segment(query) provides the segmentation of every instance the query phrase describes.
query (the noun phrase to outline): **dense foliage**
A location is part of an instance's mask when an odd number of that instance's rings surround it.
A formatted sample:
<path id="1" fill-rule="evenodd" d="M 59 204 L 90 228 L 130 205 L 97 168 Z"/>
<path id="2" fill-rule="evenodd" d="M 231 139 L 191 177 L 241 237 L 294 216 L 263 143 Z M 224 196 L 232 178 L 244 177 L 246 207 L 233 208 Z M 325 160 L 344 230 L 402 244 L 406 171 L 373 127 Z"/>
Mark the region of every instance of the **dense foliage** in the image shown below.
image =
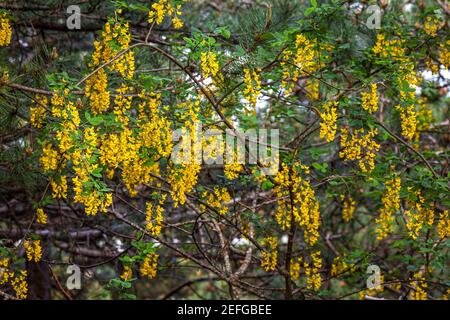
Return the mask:
<path id="1" fill-rule="evenodd" d="M 450 66 L 449 5 L 439 0 L 360 1 L 318 0 L 240 1 L 167 0 L 81 1 L 80 28 L 68 29 L 70 1 L 6 1 L 0 7 L 0 295 L 6 299 L 143 299 L 197 298 L 324 299 L 447 299 L 449 291 L 448 251 L 449 245 L 449 104 Z M 242 132 L 279 129 L 279 147 L 263 144 L 271 161 L 252 161 L 251 140 L 244 147 L 245 163 L 239 162 L 238 151 L 224 143 L 223 133 L 240 138 Z M 74 290 L 66 286 L 67 268 L 74 265 L 82 270 L 81 287 Z M 225 153 L 233 155 L 223 164 L 204 161 Z M 374 4 L 381 14 L 379 29 L 372 25 Z M 198 151 L 203 149 L 203 161 L 198 161 Z"/>

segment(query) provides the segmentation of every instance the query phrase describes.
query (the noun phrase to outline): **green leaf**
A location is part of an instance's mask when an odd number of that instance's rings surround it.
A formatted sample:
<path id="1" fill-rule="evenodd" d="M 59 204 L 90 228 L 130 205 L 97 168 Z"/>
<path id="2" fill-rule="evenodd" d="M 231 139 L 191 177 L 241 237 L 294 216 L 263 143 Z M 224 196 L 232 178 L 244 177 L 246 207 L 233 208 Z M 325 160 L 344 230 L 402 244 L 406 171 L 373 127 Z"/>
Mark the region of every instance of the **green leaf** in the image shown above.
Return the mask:
<path id="1" fill-rule="evenodd" d="M 272 189 L 274 185 L 271 181 L 267 180 L 266 180 L 262 183 L 261 188 L 262 186 L 262 190 L 266 191 Z"/>

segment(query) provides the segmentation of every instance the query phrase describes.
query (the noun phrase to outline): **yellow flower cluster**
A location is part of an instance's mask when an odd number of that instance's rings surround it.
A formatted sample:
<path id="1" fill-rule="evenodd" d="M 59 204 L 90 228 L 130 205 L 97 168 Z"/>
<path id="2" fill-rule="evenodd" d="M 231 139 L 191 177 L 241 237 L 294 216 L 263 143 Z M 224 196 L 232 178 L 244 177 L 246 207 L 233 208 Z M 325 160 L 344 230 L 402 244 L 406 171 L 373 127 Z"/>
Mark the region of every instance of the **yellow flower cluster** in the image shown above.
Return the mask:
<path id="1" fill-rule="evenodd" d="M 291 259 L 290 266 L 290 276 L 293 281 L 295 281 L 299 279 L 300 275 L 301 265 L 302 261 L 302 257 L 298 257 L 297 259 Z"/>
<path id="2" fill-rule="evenodd" d="M 224 166 L 224 173 L 227 178 L 227 179 L 232 180 L 236 179 L 239 175 L 244 169 L 244 166 L 241 164 L 236 162 L 232 162 L 230 163 L 226 163 Z"/>
<path id="3" fill-rule="evenodd" d="M 416 112 L 416 128 L 415 132 L 414 141 L 419 141 L 421 134 L 421 132 L 429 129 L 434 120 L 433 116 L 432 111 L 427 105 L 424 100 L 425 99 L 419 99 L 418 102 L 418 109 Z"/>
<path id="4" fill-rule="evenodd" d="M 381 240 L 385 238 L 388 234 L 392 232 L 394 218 L 393 216 L 400 208 L 400 196 L 401 182 L 400 178 L 396 176 L 386 182 L 386 189 L 383 195 L 382 200 L 383 206 L 380 211 L 380 216 L 374 221 L 378 225 L 376 229 L 377 236 L 377 240 Z"/>
<path id="5" fill-rule="evenodd" d="M 67 177 L 65 176 L 60 176 L 58 177 L 59 181 L 55 181 L 54 179 L 51 179 L 50 182 L 52 189 L 52 196 L 56 199 L 63 199 L 67 198 Z"/>
<path id="6" fill-rule="evenodd" d="M 46 224 L 47 222 L 47 216 L 43 209 L 42 208 L 38 208 L 36 211 L 37 217 L 36 222 L 42 224 Z"/>
<path id="7" fill-rule="evenodd" d="M 98 136 L 93 127 L 84 128 L 82 142 L 84 146 L 83 150 L 77 148 L 72 154 L 72 159 L 76 176 L 72 179 L 74 187 L 73 188 L 75 194 L 74 197 L 74 201 L 84 205 L 86 214 L 90 215 L 94 215 L 99 212 L 106 212 L 108 207 L 112 204 L 112 193 L 102 193 L 93 188 L 91 181 L 92 181 L 91 173 L 98 169 L 99 165 L 98 163 L 91 160 L 93 156 L 97 151 L 98 140 Z"/>
<path id="8" fill-rule="evenodd" d="M 107 75 L 104 69 L 101 69 L 97 72 L 86 81 L 86 85 L 85 89 L 86 97 L 89 98 L 90 104 L 91 109 L 94 114 L 98 114 L 102 113 L 108 109 L 110 105 L 110 93 L 107 89 L 108 82 Z"/>
<path id="9" fill-rule="evenodd" d="M 440 28 L 440 23 L 439 19 L 435 18 L 436 17 L 427 16 L 426 20 L 424 24 L 423 28 L 426 34 L 432 37 L 436 37 L 438 32 Z"/>
<path id="10" fill-rule="evenodd" d="M 416 71 L 415 72 L 415 67 L 414 63 L 410 60 L 404 60 L 399 68 L 399 73 L 397 79 L 397 87 L 399 88 L 400 98 L 401 100 L 406 101 L 410 100 L 415 98 L 415 91 L 413 87 L 419 85 L 419 78 Z M 410 89 L 407 91 L 404 90 L 403 85 L 404 82 L 408 83 Z"/>
<path id="11" fill-rule="evenodd" d="M 42 148 L 42 153 L 39 160 L 42 168 L 47 172 L 56 170 L 58 166 L 58 157 L 59 159 L 58 152 L 54 150 L 51 144 L 47 144 Z"/>
<path id="12" fill-rule="evenodd" d="M 287 95 L 292 90 L 300 75 L 304 73 L 309 74 L 315 72 L 324 64 L 316 60 L 319 55 L 318 51 L 315 47 L 313 42 L 307 38 L 302 34 L 298 34 L 296 37 L 294 50 L 286 49 L 283 53 L 280 65 L 283 69 L 282 76 L 281 87 L 286 89 L 285 94 Z M 316 87 L 310 88 L 310 92 L 314 97 L 318 92 L 318 85 L 316 92 Z"/>
<path id="13" fill-rule="evenodd" d="M 409 209 L 405 211 L 405 216 L 407 221 L 406 226 L 408 233 L 411 238 L 415 240 L 419 235 L 422 228 L 425 224 L 431 227 L 434 222 L 434 207 L 425 207 L 425 200 L 422 195 L 420 191 L 415 191 L 415 197 L 418 201 L 408 201 Z M 408 191 L 410 192 L 413 190 L 409 186 Z"/>
<path id="14" fill-rule="evenodd" d="M 413 277 L 413 282 L 412 280 L 411 284 L 413 288 L 410 292 L 409 296 L 410 300 L 427 300 L 427 292 L 426 294 L 427 283 L 423 280 L 426 280 L 420 271 L 416 273 L 415 273 Z"/>
<path id="15" fill-rule="evenodd" d="M 321 279 L 320 270 L 322 267 L 322 259 L 320 256 L 320 251 L 315 251 L 317 252 L 312 253 L 310 257 L 311 258 L 309 263 L 307 262 L 306 261 L 304 265 L 306 278 L 307 288 L 310 290 L 318 291 L 320 289 L 321 285 Z"/>
<path id="16" fill-rule="evenodd" d="M 383 34 L 378 34 L 375 46 L 372 48 L 372 52 L 376 55 L 382 58 L 390 58 L 396 61 L 404 61 L 406 52 L 403 46 L 404 41 L 397 39 L 387 40 Z"/>
<path id="17" fill-rule="evenodd" d="M 202 197 L 205 198 L 205 201 L 207 205 L 216 210 L 220 214 L 226 214 L 228 210 L 228 206 L 227 206 L 231 200 L 231 197 L 226 188 L 227 187 L 218 188 L 220 187 L 215 186 L 213 192 L 208 192 L 206 191 L 202 193 Z M 202 210 L 206 210 L 204 206 L 201 206 Z"/>
<path id="18" fill-rule="evenodd" d="M 331 276 L 340 276 L 349 272 L 354 272 L 356 269 L 356 265 L 353 263 L 347 263 L 345 257 L 338 256 L 333 259 L 333 261 L 331 269 Z"/>
<path id="19" fill-rule="evenodd" d="M 440 44 L 440 48 L 441 48 L 439 56 L 441 64 L 442 63 L 448 70 L 450 67 L 450 40 L 448 40 L 445 42 Z"/>
<path id="20" fill-rule="evenodd" d="M 126 95 L 133 89 L 126 84 L 122 83 L 119 88 L 116 89 L 116 95 L 114 99 L 114 109 L 113 111 L 116 116 L 116 122 L 125 125 L 129 124 L 129 119 L 126 113 L 130 110 L 133 98 L 131 95 Z"/>
<path id="21" fill-rule="evenodd" d="M 450 219 L 449 215 L 448 210 L 445 210 L 445 211 L 439 214 L 439 219 L 437 227 L 438 234 L 440 238 L 450 237 Z"/>
<path id="22" fill-rule="evenodd" d="M 12 31 L 9 18 L 7 17 L 6 13 L 2 13 L 1 15 L 0 13 L 0 46 L 6 46 L 10 44 L 11 39 Z"/>
<path id="23" fill-rule="evenodd" d="M 371 84 L 371 88 L 370 92 L 363 92 L 361 96 L 362 102 L 362 108 L 370 113 L 373 113 L 377 111 L 378 107 L 378 105 L 377 84 Z"/>
<path id="24" fill-rule="evenodd" d="M 145 258 L 140 268 L 140 271 L 141 275 L 151 279 L 155 277 L 157 273 L 158 263 L 158 259 L 159 255 L 154 253 L 149 253 Z"/>
<path id="25" fill-rule="evenodd" d="M 16 295 L 16 298 L 21 299 L 26 299 L 28 292 L 28 285 L 26 280 L 27 272 L 23 270 L 16 276 L 15 272 L 9 270 L 11 266 L 10 263 L 9 258 L 0 258 L 0 285 L 6 285 L 9 281 Z"/>
<path id="26" fill-rule="evenodd" d="M 176 207 L 180 204 L 184 204 L 186 200 L 186 193 L 191 191 L 197 183 L 199 173 L 201 169 L 201 163 L 197 156 L 200 152 L 202 145 L 202 139 L 198 136 L 196 124 L 200 121 L 198 116 L 200 109 L 200 101 L 187 101 L 179 104 L 179 109 L 184 111 L 180 117 L 180 121 L 184 122 L 183 135 L 190 135 L 190 139 L 184 139 L 183 144 L 189 144 L 189 146 L 185 145 L 182 152 L 177 156 L 179 156 L 184 159 L 183 163 L 177 166 L 170 166 L 168 180 L 171 187 L 171 196 L 174 201 L 174 206 Z"/>
<path id="27" fill-rule="evenodd" d="M 220 67 L 217 58 L 217 54 L 214 52 L 209 51 L 207 52 L 202 52 L 200 58 L 201 62 L 200 66 L 203 73 L 203 77 L 206 78 L 212 77 L 213 81 L 216 76 L 220 78 L 219 71 Z"/>
<path id="28" fill-rule="evenodd" d="M 123 271 L 123 272 L 120 277 L 123 281 L 127 281 L 131 279 L 133 275 L 133 272 L 131 267 L 127 265 L 125 265 Z"/>
<path id="29" fill-rule="evenodd" d="M 25 240 L 24 243 L 24 247 L 26 251 L 26 255 L 29 262 L 30 261 L 38 262 L 41 260 L 42 256 L 42 252 L 41 241 L 39 240 Z"/>
<path id="30" fill-rule="evenodd" d="M 179 18 L 182 14 L 181 9 L 181 5 L 179 4 L 174 7 L 168 0 L 160 0 L 152 5 L 152 9 L 149 13 L 148 20 L 149 23 L 155 23 L 159 26 L 163 21 L 166 16 L 172 18 L 172 23 L 175 29 L 179 29 L 179 28 L 183 27 L 183 21 Z M 188 0 L 184 0 L 185 3 Z"/>
<path id="31" fill-rule="evenodd" d="M 371 172 L 375 166 L 375 152 L 379 151 L 380 145 L 372 139 L 378 134 L 378 129 L 370 129 L 366 134 L 364 129 L 356 129 L 349 140 L 349 133 L 348 129 L 344 127 L 341 131 L 341 145 L 342 151 L 339 152 L 340 157 L 347 161 L 350 160 L 358 160 L 359 166 L 362 172 L 367 173 Z"/>
<path id="32" fill-rule="evenodd" d="M 156 205 L 150 202 L 147 202 L 146 215 L 146 221 L 147 223 L 146 228 L 152 235 L 156 237 L 160 234 L 162 228 L 163 218 L 163 213 L 164 209 L 162 205 L 166 198 L 166 194 L 161 194 L 160 200 L 159 198 Z"/>
<path id="33" fill-rule="evenodd" d="M 128 22 L 116 21 L 112 24 L 108 21 L 105 25 L 99 40 L 94 41 L 94 51 L 90 68 L 95 69 L 103 65 L 112 61 L 109 65 L 109 70 L 117 72 L 126 79 L 132 79 L 135 71 L 134 52 L 131 50 L 125 52 L 124 50 L 128 50 L 131 40 L 131 35 Z M 85 88 L 86 96 L 90 99 L 91 109 L 94 114 L 98 114 L 103 112 L 109 108 L 110 102 L 110 93 L 107 89 L 108 85 L 108 78 L 104 67 L 87 79 Z"/>
<path id="34" fill-rule="evenodd" d="M 341 200 L 343 201 L 342 208 L 342 216 L 345 222 L 346 221 L 347 222 L 351 220 L 355 211 L 356 207 L 356 203 L 354 199 L 350 196 L 347 197 L 343 195 L 341 195 Z"/>
<path id="35" fill-rule="evenodd" d="M 254 109 L 256 106 L 257 99 L 260 94 L 261 90 L 261 83 L 259 78 L 259 74 L 262 70 L 251 70 L 245 67 L 244 72 L 244 82 L 246 86 L 243 92 L 244 95 L 246 99 Z"/>
<path id="36" fill-rule="evenodd" d="M 28 285 L 26 280 L 27 276 L 27 271 L 23 270 L 22 270 L 18 276 L 14 276 L 13 280 L 11 282 L 12 287 L 15 292 L 17 298 L 20 299 L 26 299 L 28 294 Z"/>
<path id="37" fill-rule="evenodd" d="M 31 107 L 30 108 L 30 121 L 32 126 L 36 128 L 41 128 L 46 116 L 46 107 L 48 103 L 48 100 L 46 96 L 40 96 L 40 95 L 35 97 L 35 105 Z"/>
<path id="38" fill-rule="evenodd" d="M 319 98 L 319 81 L 317 81 L 313 79 L 308 79 L 307 82 L 306 86 L 307 96 L 309 100 L 318 100 Z"/>
<path id="39" fill-rule="evenodd" d="M 326 142 L 332 142 L 335 138 L 337 127 L 336 123 L 337 119 L 337 112 L 336 114 L 337 106 L 337 102 L 329 102 L 324 105 L 324 112 L 319 113 L 323 121 L 320 124 L 320 138 L 326 138 Z"/>
<path id="40" fill-rule="evenodd" d="M 9 259 L 7 258 L 0 258 L 0 285 L 7 283 L 12 275 L 9 271 L 8 269 L 9 267 Z"/>
<path id="41" fill-rule="evenodd" d="M 119 20 L 117 21 L 105 23 L 102 33 L 99 40 L 94 41 L 94 52 L 92 56 L 92 61 L 90 65 L 91 69 L 95 69 L 106 63 L 108 63 L 118 56 L 121 52 L 129 48 L 132 36 L 129 30 L 129 23 Z M 135 70 L 134 59 L 134 52 L 131 50 L 126 52 L 112 62 L 109 67 L 109 70 L 116 71 L 121 75 L 127 79 L 132 79 Z"/>
<path id="42" fill-rule="evenodd" d="M 315 194 L 308 180 L 302 178 L 299 171 L 309 174 L 309 168 L 297 162 L 291 169 L 286 163 L 282 163 L 282 168 L 278 173 L 275 178 L 276 185 L 274 190 L 278 198 L 276 215 L 276 219 L 282 230 L 291 227 L 291 221 L 294 221 L 304 228 L 304 238 L 305 242 L 312 246 L 317 242 L 319 235 L 318 231 L 320 223 L 319 203 L 315 197 Z"/>
<path id="43" fill-rule="evenodd" d="M 417 122 L 417 113 L 416 113 L 414 104 L 412 104 L 407 107 L 402 107 L 399 105 L 395 107 L 400 113 L 401 123 L 402 135 L 410 140 L 411 140 L 416 136 Z"/>
<path id="44" fill-rule="evenodd" d="M 80 124 L 80 119 L 78 110 L 73 103 L 70 101 L 66 103 L 65 108 L 59 111 L 61 120 L 61 129 L 58 129 L 56 133 L 56 137 L 58 141 L 58 147 L 60 152 L 62 153 L 66 160 L 70 160 L 69 149 L 73 146 L 74 142 L 73 136 L 76 136 L 77 131 Z"/>
<path id="45" fill-rule="evenodd" d="M 277 245 L 277 240 L 274 236 L 271 236 L 267 237 L 263 240 L 262 245 L 267 247 L 267 251 L 263 251 L 262 254 L 262 260 L 261 265 L 264 270 L 268 272 L 270 271 L 274 271 L 276 267 L 277 263 L 278 256 Z"/>

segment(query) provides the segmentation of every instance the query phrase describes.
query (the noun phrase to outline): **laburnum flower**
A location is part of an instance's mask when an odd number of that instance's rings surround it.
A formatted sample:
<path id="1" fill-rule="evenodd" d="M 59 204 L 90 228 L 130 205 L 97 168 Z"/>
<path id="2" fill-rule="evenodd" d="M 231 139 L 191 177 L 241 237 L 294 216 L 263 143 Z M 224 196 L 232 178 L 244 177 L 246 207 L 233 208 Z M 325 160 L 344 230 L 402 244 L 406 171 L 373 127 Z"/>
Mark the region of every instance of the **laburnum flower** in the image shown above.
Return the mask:
<path id="1" fill-rule="evenodd" d="M 377 240 L 383 240 L 386 236 L 392 232 L 394 219 L 393 215 L 400 209 L 400 196 L 401 182 L 400 178 L 396 176 L 386 182 L 386 189 L 383 195 L 382 199 L 383 207 L 381 208 L 379 217 L 374 221 L 378 225 L 376 229 Z"/>
<path id="2" fill-rule="evenodd" d="M 149 253 L 144 259 L 144 261 L 141 266 L 140 271 L 142 275 L 150 279 L 154 278 L 157 274 L 158 260 L 159 255 L 155 253 Z"/>
<path id="3" fill-rule="evenodd" d="M 0 16 L 0 46 L 6 46 L 10 44 L 11 39 L 12 31 L 9 18 L 8 18 L 6 13 L 1 13 Z"/>
<path id="4" fill-rule="evenodd" d="M 263 258 L 262 259 L 261 265 L 264 270 L 268 272 L 270 271 L 274 271 L 276 267 L 277 263 L 278 252 L 277 249 L 277 239 L 272 236 L 271 236 L 264 238 L 263 245 L 267 247 L 267 251 L 263 251 L 262 254 Z"/>
<path id="5" fill-rule="evenodd" d="M 25 240 L 24 245 L 24 247 L 26 252 L 27 260 L 30 261 L 38 262 L 41 260 L 42 256 L 42 252 L 41 241 L 39 240 Z"/>
<path id="6" fill-rule="evenodd" d="M 323 106 L 324 112 L 319 113 L 323 121 L 320 124 L 320 138 L 326 138 L 326 142 L 331 142 L 334 140 L 337 128 L 336 122 L 337 120 L 337 112 L 336 114 L 337 106 L 337 102 L 329 102 Z"/>
<path id="7" fill-rule="evenodd" d="M 312 253 L 310 257 L 311 258 L 309 263 L 307 262 L 306 261 L 304 265 L 307 284 L 307 288 L 311 290 L 317 291 L 320 289 L 321 285 L 321 279 L 320 270 L 322 267 L 322 260 L 320 256 L 320 251 L 315 251 L 317 252 Z"/>
<path id="8" fill-rule="evenodd" d="M 47 216 L 43 209 L 42 208 L 38 208 L 36 211 L 37 217 L 36 222 L 42 224 L 46 224 L 47 222 Z"/>
<path id="9" fill-rule="evenodd" d="M 377 111 L 378 107 L 378 103 L 377 86 L 376 84 L 371 84 L 371 87 L 370 92 L 363 92 L 361 96 L 362 102 L 362 108 L 370 113 L 373 113 Z"/>

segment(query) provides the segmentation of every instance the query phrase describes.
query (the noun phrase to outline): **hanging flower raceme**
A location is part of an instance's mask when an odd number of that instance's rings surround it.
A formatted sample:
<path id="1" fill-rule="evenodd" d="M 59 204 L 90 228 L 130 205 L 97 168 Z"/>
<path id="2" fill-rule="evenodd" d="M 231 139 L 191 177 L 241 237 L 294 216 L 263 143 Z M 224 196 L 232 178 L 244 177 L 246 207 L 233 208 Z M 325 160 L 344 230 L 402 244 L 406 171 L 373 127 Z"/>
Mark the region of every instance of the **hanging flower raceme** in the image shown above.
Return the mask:
<path id="1" fill-rule="evenodd" d="M 5 12 L 1 13 L 0 14 L 0 46 L 5 46 L 9 45 L 11 40 L 12 30 L 10 23 L 10 20 L 8 16 Z"/>
<path id="2" fill-rule="evenodd" d="M 342 216 L 344 220 L 344 221 L 348 222 L 349 221 L 353 218 L 353 214 L 355 211 L 356 207 L 356 203 L 354 199 L 350 196 L 346 197 L 345 195 L 341 195 L 341 200 L 343 201 L 342 206 Z"/>
<path id="3" fill-rule="evenodd" d="M 440 23 L 439 19 L 435 17 L 427 16 L 423 28 L 426 34 L 432 37 L 436 37 L 438 32 L 440 28 Z"/>
<path id="4" fill-rule="evenodd" d="M 261 244 L 267 248 L 267 250 L 262 252 L 262 258 L 261 267 L 267 272 L 276 270 L 275 269 L 277 264 L 278 253 L 277 248 L 277 239 L 272 236 L 268 236 L 270 237 L 266 237 Z"/>
<path id="5" fill-rule="evenodd" d="M 208 51 L 207 52 L 203 52 L 201 53 L 200 62 L 200 67 L 202 71 L 204 80 L 210 77 L 211 77 L 214 84 L 214 81 L 219 81 L 223 78 L 222 77 L 220 73 L 220 69 L 218 60 L 216 52 Z"/>
<path id="6" fill-rule="evenodd" d="M 323 106 L 324 111 L 320 113 L 322 120 L 320 124 L 320 138 L 326 138 L 326 142 L 331 142 L 334 140 L 337 128 L 336 122 L 337 120 L 337 112 L 336 114 L 337 106 L 338 102 L 329 102 Z"/>
<path id="7" fill-rule="evenodd" d="M 146 229 L 155 237 L 159 235 L 161 231 L 163 223 L 163 213 L 164 211 L 163 204 L 166 198 L 166 194 L 154 194 L 159 197 L 155 204 L 151 202 L 147 202 L 146 213 Z"/>
<path id="8" fill-rule="evenodd" d="M 290 168 L 285 162 L 282 164 L 282 168 L 274 179 L 277 184 L 274 189 L 278 199 L 276 215 L 276 219 L 282 230 L 290 228 L 292 222 L 298 223 L 304 230 L 304 238 L 305 242 L 312 246 L 317 242 L 319 235 L 318 231 L 320 222 L 319 204 L 315 196 L 315 193 L 308 180 L 302 178 L 301 173 L 309 174 L 309 168 L 297 162 Z"/>
<path id="9" fill-rule="evenodd" d="M 24 247 L 26 252 L 27 260 L 30 261 L 38 262 L 41 260 L 42 256 L 42 252 L 41 241 L 39 240 L 25 240 L 24 245 Z"/>
<path id="10" fill-rule="evenodd" d="M 174 201 L 175 208 L 180 204 L 184 204 L 186 200 L 186 193 L 191 191 L 197 183 L 199 174 L 201 169 L 201 159 L 198 158 L 201 154 L 202 140 L 198 132 L 200 105 L 200 101 L 187 101 L 182 103 L 178 106 L 180 110 L 183 110 L 179 120 L 185 124 L 181 131 L 183 137 L 185 137 L 180 144 L 180 148 L 179 152 L 175 152 L 173 156 L 176 163 L 171 163 L 168 172 L 168 181 L 171 186 L 171 196 Z"/>
<path id="11" fill-rule="evenodd" d="M 437 231 L 440 238 L 450 237 L 450 219 L 448 210 L 445 210 L 445 211 L 439 214 L 439 220 L 437 226 Z"/>
<path id="12" fill-rule="evenodd" d="M 378 104 L 377 85 L 372 83 L 370 92 L 363 92 L 361 96 L 362 102 L 362 108 L 370 113 L 375 113 L 378 108 Z"/>
<path id="13" fill-rule="evenodd" d="M 413 192 L 411 187 L 409 187 L 408 192 L 412 193 L 415 200 L 413 201 L 407 201 L 407 205 L 408 207 L 405 211 L 406 227 L 409 235 L 413 240 L 417 239 L 421 231 L 424 226 L 428 226 L 429 228 L 433 225 L 434 221 L 434 215 L 435 215 L 433 206 L 426 206 L 425 200 L 420 191 Z"/>
<path id="14" fill-rule="evenodd" d="M 305 270 L 306 280 L 307 284 L 307 288 L 311 290 L 317 291 L 320 289 L 321 285 L 321 279 L 320 270 L 323 266 L 322 259 L 320 256 L 320 251 L 315 251 L 317 252 L 312 253 L 310 257 L 310 262 L 305 262 L 304 266 Z"/>
<path id="15" fill-rule="evenodd" d="M 410 294 L 409 296 L 410 300 L 427 300 L 427 291 L 426 293 L 427 283 L 422 273 L 423 272 L 418 271 L 420 272 L 415 273 L 411 282 L 412 288 L 412 290 L 410 290 Z"/>
<path id="16" fill-rule="evenodd" d="M 259 77 L 261 70 L 257 69 L 258 70 L 251 70 L 245 67 L 244 72 L 244 82 L 246 86 L 245 87 L 243 93 L 246 99 L 254 109 L 256 106 L 257 99 L 261 92 L 261 83 Z"/>
<path id="17" fill-rule="evenodd" d="M 342 149 L 339 154 L 340 157 L 347 161 L 352 160 L 357 160 L 361 171 L 365 173 L 369 173 L 374 169 L 376 153 L 379 150 L 380 146 L 373 138 L 378 134 L 378 129 L 371 129 L 366 133 L 363 128 L 354 130 L 353 134 L 350 138 L 348 129 L 344 127 L 341 131 L 341 140 L 340 144 Z"/>
<path id="18" fill-rule="evenodd" d="M 47 96 L 37 95 L 34 100 L 34 104 L 30 109 L 30 121 L 32 126 L 38 129 L 42 127 L 43 123 L 45 120 L 47 111 L 46 109 L 48 102 Z"/>
<path id="19" fill-rule="evenodd" d="M 228 210 L 227 204 L 231 201 L 231 197 L 226 188 L 226 187 L 219 188 L 218 186 L 214 187 L 213 192 L 208 192 L 206 191 L 202 193 L 202 198 L 204 198 L 207 205 L 212 208 L 216 210 L 220 214 L 226 214 Z M 201 209 L 205 211 L 206 207 L 202 205 Z"/>
<path id="20" fill-rule="evenodd" d="M 320 61 L 320 52 L 316 43 L 302 34 L 298 34 L 295 40 L 295 44 L 294 48 L 284 50 L 280 64 L 282 68 L 282 74 L 281 87 L 285 89 L 285 94 L 288 94 L 292 90 L 300 75 L 306 74 L 309 75 L 317 71 L 324 65 L 324 61 Z M 314 84 L 311 88 L 313 89 L 308 91 L 313 94 L 312 98 L 315 98 L 319 88 Z M 320 49 L 321 50 L 326 50 L 332 48 L 324 43 Z"/>
<path id="21" fill-rule="evenodd" d="M 149 24 L 156 23 L 156 25 L 160 25 L 163 21 L 165 17 L 170 17 L 172 20 L 173 27 L 176 29 L 183 27 L 183 21 L 179 18 L 182 14 L 181 9 L 181 4 L 173 5 L 172 6 L 171 1 L 167 0 L 160 0 L 157 2 L 152 4 L 152 8 L 149 12 L 148 19 Z M 187 0 L 182 1 L 187 2 Z"/>
<path id="22" fill-rule="evenodd" d="M 150 279 L 155 278 L 157 273 L 158 267 L 158 259 L 159 255 L 155 253 L 149 253 L 144 259 L 143 263 L 141 264 L 140 271 L 141 275 Z"/>
<path id="23" fill-rule="evenodd" d="M 399 39 L 394 39 L 390 40 L 386 39 L 385 35 L 381 34 L 378 34 L 375 46 L 372 48 L 372 52 L 378 57 L 383 58 L 390 58 L 396 61 L 406 61 L 406 51 L 403 47 L 404 41 Z"/>
<path id="24" fill-rule="evenodd" d="M 393 228 L 394 215 L 400 208 L 400 193 L 401 183 L 400 178 L 396 176 L 386 182 L 386 189 L 383 195 L 382 199 L 383 207 L 381 208 L 379 217 L 374 221 L 378 225 L 376 230 L 377 236 L 377 240 L 381 240 L 391 233 Z"/>
<path id="25" fill-rule="evenodd" d="M 43 209 L 42 208 L 38 208 L 36 211 L 36 213 L 37 217 L 36 222 L 40 224 L 46 224 L 47 222 L 47 216 Z"/>
<path id="26" fill-rule="evenodd" d="M 28 294 L 27 272 L 28 271 L 22 270 L 17 276 L 13 275 L 13 278 L 11 282 L 11 286 L 12 286 L 17 298 L 20 299 L 26 299 Z"/>
<path id="27" fill-rule="evenodd" d="M 417 122 L 417 113 L 416 113 L 414 104 L 412 104 L 407 107 L 403 107 L 399 105 L 395 107 L 400 113 L 401 123 L 402 135 L 410 140 L 411 140 L 416 136 Z"/>

